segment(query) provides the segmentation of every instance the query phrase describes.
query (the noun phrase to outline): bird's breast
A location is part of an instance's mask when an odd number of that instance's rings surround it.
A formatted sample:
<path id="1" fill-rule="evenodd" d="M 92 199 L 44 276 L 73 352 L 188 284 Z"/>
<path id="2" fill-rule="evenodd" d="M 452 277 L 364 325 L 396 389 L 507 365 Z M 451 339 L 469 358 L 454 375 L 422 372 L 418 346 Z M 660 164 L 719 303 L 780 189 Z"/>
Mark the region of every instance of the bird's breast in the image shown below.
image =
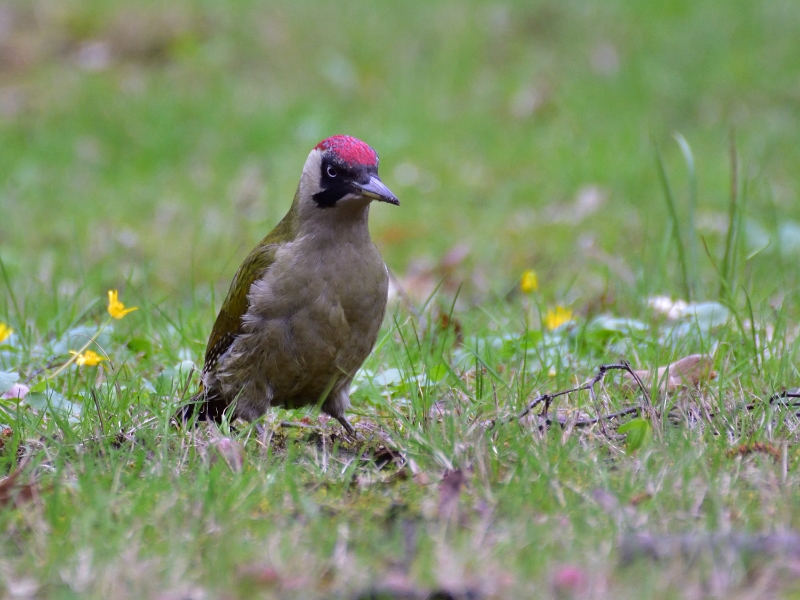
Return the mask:
<path id="1" fill-rule="evenodd" d="M 275 261 L 266 274 L 252 285 L 248 298 L 250 307 L 244 321 L 247 328 L 254 332 L 267 327 L 280 327 L 285 330 L 296 354 L 307 357 L 315 353 L 328 359 L 356 345 L 361 355 L 366 344 L 366 354 L 373 345 L 385 311 L 388 288 L 388 277 L 385 266 L 377 250 L 371 242 L 364 244 L 349 243 L 345 240 L 338 243 L 316 244 L 300 239 L 286 245 L 277 251 Z"/>

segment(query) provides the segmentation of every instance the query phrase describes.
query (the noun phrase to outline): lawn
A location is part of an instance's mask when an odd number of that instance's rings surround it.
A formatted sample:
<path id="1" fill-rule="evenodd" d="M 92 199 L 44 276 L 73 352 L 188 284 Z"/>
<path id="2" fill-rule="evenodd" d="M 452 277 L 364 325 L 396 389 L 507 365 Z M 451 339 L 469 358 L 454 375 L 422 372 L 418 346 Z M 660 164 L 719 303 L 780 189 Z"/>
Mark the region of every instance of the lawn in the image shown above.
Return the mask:
<path id="1" fill-rule="evenodd" d="M 0 493 L 0 593 L 13 598 L 616 598 L 785 597 L 800 593 L 800 433 L 792 389 L 797 388 L 800 230 L 800 9 L 795 1 L 511 2 L 344 3 L 211 1 L 12 0 L 0 3 L 0 392 L 29 387 L 25 399 L 0 399 Z M 371 233 L 396 284 L 378 344 L 357 378 L 350 417 L 360 434 L 355 441 L 317 411 L 273 411 L 256 426 L 238 422 L 179 430 L 169 421 L 177 405 L 194 390 L 210 327 L 238 264 L 289 208 L 307 153 L 322 139 L 337 132 L 358 136 L 379 151 L 382 178 L 402 204 L 371 210 Z M 601 365 L 619 364 L 592 388 L 538 401 L 591 380 Z M 107 311 L 109 289 L 134 311 L 116 320 Z"/>

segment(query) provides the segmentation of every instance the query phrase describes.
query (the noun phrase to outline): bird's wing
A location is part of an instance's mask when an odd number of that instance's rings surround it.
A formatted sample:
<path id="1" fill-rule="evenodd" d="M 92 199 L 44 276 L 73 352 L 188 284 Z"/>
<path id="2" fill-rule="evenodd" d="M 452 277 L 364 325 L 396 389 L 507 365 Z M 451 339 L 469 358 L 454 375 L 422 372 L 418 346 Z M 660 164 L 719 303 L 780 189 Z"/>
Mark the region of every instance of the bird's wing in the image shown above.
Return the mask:
<path id="1" fill-rule="evenodd" d="M 242 329 L 242 318 L 248 310 L 248 293 L 253 283 L 262 277 L 274 262 L 277 250 L 281 244 L 291 239 L 293 222 L 288 216 L 251 252 L 242 264 L 236 274 L 210 334 L 206 350 L 203 373 L 213 371 L 219 359 L 229 348 Z"/>

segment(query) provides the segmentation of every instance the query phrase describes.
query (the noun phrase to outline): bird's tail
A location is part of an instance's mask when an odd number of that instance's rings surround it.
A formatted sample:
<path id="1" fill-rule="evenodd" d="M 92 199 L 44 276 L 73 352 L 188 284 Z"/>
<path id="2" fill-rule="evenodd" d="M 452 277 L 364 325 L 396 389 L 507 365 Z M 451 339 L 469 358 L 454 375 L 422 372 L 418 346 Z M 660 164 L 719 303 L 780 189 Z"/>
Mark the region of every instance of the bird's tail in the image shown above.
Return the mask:
<path id="1" fill-rule="evenodd" d="M 184 426 L 196 415 L 198 421 L 202 421 L 211 420 L 216 422 L 220 422 L 224 412 L 228 405 L 224 400 L 219 393 L 204 389 L 202 388 L 195 394 L 183 405 L 177 410 L 173 418 L 179 426 Z"/>
<path id="2" fill-rule="evenodd" d="M 196 393 L 185 403 L 180 406 L 173 416 L 173 418 L 179 427 L 185 426 L 189 422 L 205 401 L 205 393 L 201 386 L 201 389 Z"/>

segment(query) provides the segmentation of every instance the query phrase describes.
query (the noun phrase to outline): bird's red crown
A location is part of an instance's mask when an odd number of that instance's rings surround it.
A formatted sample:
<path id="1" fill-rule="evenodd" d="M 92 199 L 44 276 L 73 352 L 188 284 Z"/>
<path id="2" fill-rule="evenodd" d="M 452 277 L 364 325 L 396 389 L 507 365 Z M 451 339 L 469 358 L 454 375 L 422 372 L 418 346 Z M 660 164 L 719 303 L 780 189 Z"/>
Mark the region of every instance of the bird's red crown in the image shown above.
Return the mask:
<path id="1" fill-rule="evenodd" d="M 366 143 L 356 138 L 345 135 L 337 135 L 328 138 L 319 143 L 315 148 L 323 152 L 330 152 L 343 161 L 351 165 L 370 166 L 378 164 L 378 157 L 374 150 Z"/>

